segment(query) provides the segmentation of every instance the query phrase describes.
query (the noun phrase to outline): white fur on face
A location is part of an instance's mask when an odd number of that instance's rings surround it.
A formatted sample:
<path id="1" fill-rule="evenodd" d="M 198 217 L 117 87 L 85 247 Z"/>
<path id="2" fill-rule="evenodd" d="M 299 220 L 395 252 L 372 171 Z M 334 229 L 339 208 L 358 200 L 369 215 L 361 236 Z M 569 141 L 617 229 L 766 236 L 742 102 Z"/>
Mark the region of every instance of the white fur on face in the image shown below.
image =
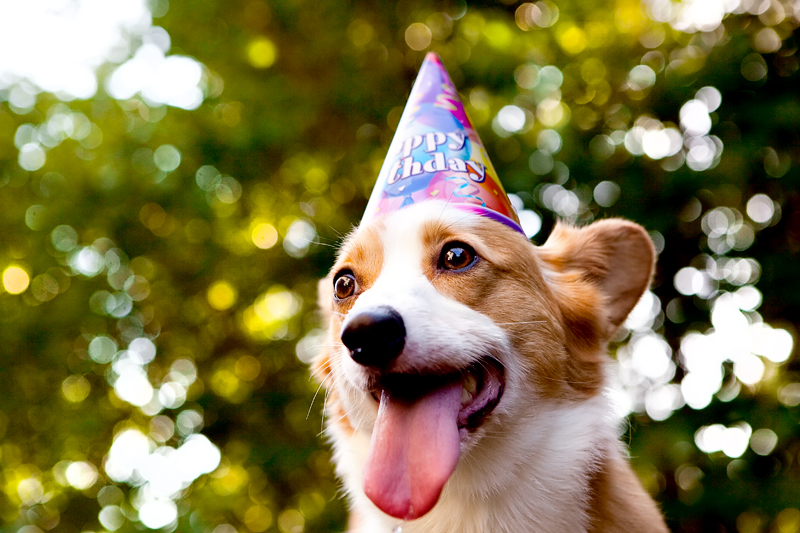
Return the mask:
<path id="1" fill-rule="evenodd" d="M 374 285 L 359 296 L 344 321 L 343 329 L 350 317 L 383 306 L 389 306 L 399 313 L 404 322 L 406 333 L 404 350 L 388 370 L 392 372 L 411 373 L 451 372 L 466 367 L 484 357 L 509 352 L 505 332 L 488 317 L 438 292 L 423 271 L 423 264 L 439 259 L 425 256 L 422 233 L 425 223 L 435 219 L 446 224 L 457 223 L 462 219 L 477 216 L 450 208 L 439 202 L 429 202 L 403 210 L 387 218 L 382 236 L 385 263 Z M 357 387 L 364 387 L 367 371 L 348 357 L 344 364 L 347 379 Z"/>

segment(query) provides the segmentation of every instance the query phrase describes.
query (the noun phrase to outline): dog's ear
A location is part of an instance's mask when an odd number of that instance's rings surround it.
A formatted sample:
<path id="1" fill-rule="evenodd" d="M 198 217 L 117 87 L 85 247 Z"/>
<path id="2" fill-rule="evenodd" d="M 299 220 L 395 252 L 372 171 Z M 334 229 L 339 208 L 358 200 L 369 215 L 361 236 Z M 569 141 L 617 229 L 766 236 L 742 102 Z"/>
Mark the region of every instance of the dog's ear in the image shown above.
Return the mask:
<path id="1" fill-rule="evenodd" d="M 628 315 L 650 284 L 653 275 L 655 252 L 650 238 L 641 226 L 621 219 L 606 219 L 581 228 L 558 223 L 543 246 L 538 249 L 544 276 L 553 292 L 566 329 L 564 341 L 567 349 L 574 357 L 567 362 L 567 381 L 573 388 L 588 394 L 595 394 L 603 384 L 604 346 Z"/>
<path id="2" fill-rule="evenodd" d="M 589 336 L 601 336 L 595 342 L 608 340 L 622 323 L 651 283 L 654 269 L 655 254 L 652 242 L 645 230 L 637 224 L 619 219 L 605 219 L 580 229 L 558 222 L 547 242 L 538 250 L 546 270 L 552 273 L 556 291 L 566 297 L 562 307 L 567 320 L 578 320 Z M 600 314 L 600 321 L 594 320 L 586 316 L 587 312 L 595 315 Z M 598 288 L 600 294 L 592 297 L 591 292 L 596 292 Z"/>

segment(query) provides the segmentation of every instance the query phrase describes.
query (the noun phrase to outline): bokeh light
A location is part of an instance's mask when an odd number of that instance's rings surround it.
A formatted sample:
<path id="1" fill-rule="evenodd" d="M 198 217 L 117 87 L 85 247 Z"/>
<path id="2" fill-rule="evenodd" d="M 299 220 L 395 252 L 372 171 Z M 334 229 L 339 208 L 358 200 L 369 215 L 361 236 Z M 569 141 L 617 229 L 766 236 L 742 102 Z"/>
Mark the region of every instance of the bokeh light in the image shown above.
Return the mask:
<path id="1" fill-rule="evenodd" d="M 525 127 L 526 119 L 526 113 L 520 108 L 513 105 L 502 107 L 497 116 L 497 123 L 503 132 L 514 133 L 518 132 Z"/>
<path id="2" fill-rule="evenodd" d="M 64 397 L 70 402 L 75 403 L 79 403 L 85 400 L 88 396 L 91 390 L 91 386 L 88 380 L 82 376 L 68 376 L 62 383 L 62 392 Z"/>
<path id="3" fill-rule="evenodd" d="M 283 242 L 284 249 L 291 257 L 302 257 L 306 255 L 311 244 L 316 236 L 316 228 L 312 221 L 303 218 L 292 221 L 287 230 Z"/>
<path id="4" fill-rule="evenodd" d="M 198 530 L 212 533 L 341 531 L 346 511 L 324 442 L 321 406 L 332 401 L 306 369 L 328 340 L 316 310 L 317 280 L 328 272 L 337 243 L 357 224 L 402 113 L 411 81 L 426 51 L 437 51 L 456 83 L 528 237 L 541 244 L 557 219 L 580 226 L 609 216 L 632 219 L 646 226 L 659 257 L 654 283 L 610 342 L 616 388 L 606 392 L 616 411 L 631 420 L 625 437 L 637 475 L 665 509 L 672 530 L 794 531 L 800 520 L 791 486 L 797 444 L 790 430 L 799 401 L 795 288 L 797 171 L 793 94 L 800 65 L 795 44 L 800 12 L 791 0 L 622 1 L 606 7 L 542 0 L 493 7 L 458 1 L 434 8 L 409 3 L 351 6 L 250 1 L 220 9 L 181 0 L 57 1 L 30 4 L 0 0 L 0 45 L 13 52 L 0 56 L 0 329 L 7 358 L 0 357 L 6 395 L 0 403 L 0 521 L 19 533 L 58 531 Z"/>
<path id="5" fill-rule="evenodd" d="M 726 428 L 723 424 L 716 424 L 701 427 L 695 434 L 695 442 L 698 448 L 706 453 L 722 452 L 730 458 L 740 458 L 747 448 L 752 434 L 752 430 L 749 424 L 745 422 L 742 422 Z"/>
<path id="6" fill-rule="evenodd" d="M 201 87 L 202 75 L 202 66 L 192 58 L 181 56 L 166 56 L 164 50 L 155 44 L 143 44 L 135 53 L 133 57 L 118 67 L 106 81 L 106 89 L 112 97 L 122 100 L 129 99 L 138 93 L 149 105 L 156 106 L 164 104 L 189 110 L 198 108 L 205 98 Z"/>
<path id="7" fill-rule="evenodd" d="M 432 38 L 432 34 L 430 28 L 423 23 L 418 22 L 409 25 L 405 32 L 405 37 L 406 43 L 412 50 L 419 51 L 424 50 L 430 46 Z"/>
<path id="8" fill-rule="evenodd" d="M 778 437 L 775 432 L 768 428 L 762 428 L 753 432 L 750 439 L 750 446 L 756 454 L 763 456 L 768 456 L 775 448 L 778 442 Z"/>
<path id="9" fill-rule="evenodd" d="M 96 467 L 91 463 L 84 461 L 77 461 L 70 464 L 65 471 L 66 478 L 70 485 L 78 489 L 83 490 L 87 489 L 94 485 L 98 478 L 98 473 Z"/>
<path id="10" fill-rule="evenodd" d="M 252 229 L 252 241 L 258 248 L 265 249 L 272 248 L 277 243 L 278 237 L 278 232 L 270 223 L 259 223 Z"/>
<path id="11" fill-rule="evenodd" d="M 277 48 L 271 39 L 264 37 L 259 37 L 251 42 L 248 46 L 247 51 L 248 59 L 251 65 L 256 68 L 263 69 L 268 68 L 274 64 L 277 58 Z"/>
<path id="12" fill-rule="evenodd" d="M 236 289 L 227 281 L 222 280 L 216 282 L 209 287 L 207 294 L 208 303 L 215 309 L 220 310 L 227 310 L 235 304 L 238 295 Z"/>
<path id="13" fill-rule="evenodd" d="M 17 52 L 13 54 L 4 54 L 0 62 L 0 89 L 12 88 L 27 92 L 32 98 L 27 101 L 20 101 L 20 96 L 14 98 L 21 108 L 30 107 L 40 91 L 55 93 L 63 100 L 86 99 L 95 95 L 98 85 L 95 70 L 106 61 L 117 62 L 124 59 L 130 48 L 129 35 L 144 35 L 151 26 L 151 15 L 142 0 L 126 0 L 113 6 L 100 6 L 90 1 L 79 1 L 69 5 L 57 3 L 20 3 L 6 0 L 0 7 L 4 14 L 0 23 L 0 48 Z M 28 80 L 32 85 L 17 85 L 20 79 Z"/>
<path id="14" fill-rule="evenodd" d="M 775 212 L 774 202 L 765 194 L 757 194 L 748 200 L 746 209 L 749 217 L 755 222 L 759 224 L 768 224 L 770 223 Z"/>
<path id="15" fill-rule="evenodd" d="M 139 92 L 152 105 L 165 104 L 194 110 L 204 98 L 201 86 L 201 66 L 196 60 L 181 56 L 164 56 L 170 47 L 170 37 L 162 28 L 152 25 L 152 14 L 143 0 L 129 0 L 100 8 L 91 0 L 82 0 L 68 6 L 64 4 L 22 4 L 6 1 L 0 7 L 4 13 L 0 29 L 0 45 L 5 49 L 16 49 L 18 53 L 7 55 L 0 62 L 0 90 L 9 90 L 8 99 L 10 104 L 21 112 L 31 108 L 40 92 L 54 93 L 60 100 L 88 99 L 96 94 L 98 87 L 97 71 L 104 63 L 119 63 L 126 60 L 137 41 L 141 42 L 133 57 L 115 70 L 106 82 L 106 88 L 114 98 L 127 99 Z M 39 169 L 44 162 L 44 151 L 35 145 L 20 153 L 20 165 L 28 170 Z M 28 35 L 37 35 L 36 39 L 28 39 Z"/>
<path id="16" fill-rule="evenodd" d="M 559 11 L 557 6 L 552 2 L 546 0 L 533 3 L 524 3 L 519 6 L 515 13 L 515 20 L 520 29 L 527 31 L 540 28 L 547 28 L 553 26 L 559 18 Z"/>
<path id="17" fill-rule="evenodd" d="M 28 287 L 30 282 L 30 278 L 27 272 L 22 268 L 18 266 L 8 266 L 3 272 L 2 280 L 4 289 L 11 294 L 19 294 L 25 291 Z"/>
<path id="18" fill-rule="evenodd" d="M 162 145 L 155 150 L 154 155 L 154 162 L 156 167 L 163 172 L 171 172 L 179 167 L 181 159 L 180 153 L 173 145 Z"/>

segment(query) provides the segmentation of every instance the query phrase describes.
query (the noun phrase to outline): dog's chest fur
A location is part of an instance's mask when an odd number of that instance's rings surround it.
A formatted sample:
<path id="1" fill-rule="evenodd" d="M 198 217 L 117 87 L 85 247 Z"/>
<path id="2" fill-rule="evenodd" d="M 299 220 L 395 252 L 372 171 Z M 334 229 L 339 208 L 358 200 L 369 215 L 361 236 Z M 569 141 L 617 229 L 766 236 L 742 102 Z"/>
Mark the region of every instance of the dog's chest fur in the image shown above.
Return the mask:
<path id="1" fill-rule="evenodd" d="M 604 402 L 599 398 L 592 405 L 555 411 L 520 423 L 518 438 L 496 448 L 491 446 L 474 455 L 467 468 L 458 469 L 445 489 L 439 503 L 429 514 L 418 520 L 406 523 L 377 512 L 364 514 L 358 532 L 390 532 L 400 524 L 403 533 L 490 533 L 525 532 L 585 532 L 590 524 L 586 509 L 590 497 L 588 477 L 596 470 L 600 455 L 597 446 L 608 439 L 608 424 L 602 420 L 605 410 Z M 343 478 L 352 477 L 352 493 L 358 494 L 360 476 L 348 476 L 346 472 L 359 472 L 355 465 L 346 465 L 338 471 Z M 364 498 L 355 507 L 371 508 L 373 504 Z M 533 455 L 528 450 L 534 444 L 537 450 Z M 495 492 L 493 487 L 503 487 L 503 492 Z M 365 438 L 364 447 L 369 443 Z"/>
<path id="2" fill-rule="evenodd" d="M 388 533 L 401 525 L 403 533 L 667 531 L 656 507 L 636 479 L 626 461 L 617 434 L 620 421 L 613 418 L 606 396 L 606 343 L 649 284 L 653 260 L 652 246 L 642 228 L 623 221 L 604 221 L 582 230 L 558 226 L 544 247 L 536 248 L 520 235 L 499 224 L 435 201 L 399 211 L 357 230 L 346 241 L 330 276 L 320 283 L 320 303 L 329 321 L 329 337 L 314 369 L 328 391 L 326 412 L 337 472 L 344 484 L 352 510 L 351 532 Z M 376 392 L 386 375 L 460 375 L 491 360 L 502 368 L 502 396 L 476 427 L 459 425 L 460 456 L 433 509 L 408 522 L 384 514 L 365 493 L 365 471 L 376 421 L 380 419 Z M 405 334 L 402 352 L 379 368 L 355 362 L 340 338 L 355 315 L 388 305 L 402 318 Z M 470 268 L 453 272 L 441 268 L 441 254 L 452 242 L 469 244 L 478 258 Z M 343 271 L 356 281 L 357 290 L 343 298 L 332 297 L 332 286 Z"/>

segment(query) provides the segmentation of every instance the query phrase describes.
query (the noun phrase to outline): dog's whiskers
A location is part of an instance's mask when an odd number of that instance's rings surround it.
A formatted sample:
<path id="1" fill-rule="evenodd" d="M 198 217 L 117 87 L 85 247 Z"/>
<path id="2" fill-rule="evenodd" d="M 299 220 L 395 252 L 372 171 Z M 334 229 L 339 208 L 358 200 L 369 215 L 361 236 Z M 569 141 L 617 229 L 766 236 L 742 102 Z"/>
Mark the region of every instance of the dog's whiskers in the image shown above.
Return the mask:
<path id="1" fill-rule="evenodd" d="M 325 390 L 325 396 L 324 394 L 322 413 L 321 419 L 320 434 L 324 433 L 325 429 L 325 419 L 327 412 L 328 402 L 332 394 L 331 387 L 327 387 Z M 331 381 L 333 379 L 331 376 Z"/>
<path id="2" fill-rule="evenodd" d="M 329 243 L 322 242 L 318 240 L 311 240 L 309 243 L 323 246 L 327 246 L 335 249 L 338 248 L 338 245 Z"/>
<path id="3" fill-rule="evenodd" d="M 307 412 L 306 419 L 307 420 L 309 419 L 313 406 L 320 391 L 325 385 L 326 389 L 326 401 L 327 399 L 327 388 L 326 381 L 332 380 L 332 375 L 329 374 L 323 377 L 313 396 Z M 323 401 L 323 418 L 324 416 L 324 409 L 325 401 Z"/>
<path id="4" fill-rule="evenodd" d="M 339 419 L 329 421 L 328 426 L 333 426 L 339 422 L 347 418 L 347 414 L 343 414 L 343 415 L 338 418 Z M 317 438 L 318 437 L 322 436 L 325 432 L 324 428 L 317 434 Z"/>

